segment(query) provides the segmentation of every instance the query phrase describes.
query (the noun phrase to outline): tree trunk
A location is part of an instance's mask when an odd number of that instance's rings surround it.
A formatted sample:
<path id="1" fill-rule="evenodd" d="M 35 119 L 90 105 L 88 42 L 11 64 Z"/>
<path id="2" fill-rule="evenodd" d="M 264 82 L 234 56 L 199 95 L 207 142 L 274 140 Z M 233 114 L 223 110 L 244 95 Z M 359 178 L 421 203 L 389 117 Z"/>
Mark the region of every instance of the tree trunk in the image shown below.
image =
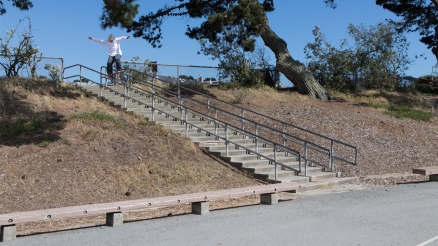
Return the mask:
<path id="1" fill-rule="evenodd" d="M 287 48 L 287 44 L 284 40 L 277 36 L 271 28 L 268 25 L 265 30 L 261 35 L 262 38 L 266 46 L 272 50 L 276 57 L 276 69 L 280 72 L 284 74 L 297 88 L 299 93 L 308 95 L 313 98 L 316 97 L 322 100 L 328 100 L 328 94 L 326 90 L 316 80 L 312 74 L 304 65 L 297 61 L 292 58 Z"/>

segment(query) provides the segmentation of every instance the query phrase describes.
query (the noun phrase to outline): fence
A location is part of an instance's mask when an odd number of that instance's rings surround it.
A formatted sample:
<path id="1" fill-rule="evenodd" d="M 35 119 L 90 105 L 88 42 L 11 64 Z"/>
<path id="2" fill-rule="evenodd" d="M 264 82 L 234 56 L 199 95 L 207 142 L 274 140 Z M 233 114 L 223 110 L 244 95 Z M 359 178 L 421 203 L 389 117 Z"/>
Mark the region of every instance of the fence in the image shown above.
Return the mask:
<path id="1" fill-rule="evenodd" d="M 64 59 L 59 57 L 36 56 L 24 62 L 20 62 L 16 65 L 12 65 L 15 59 L 13 57 L 9 58 L 4 56 L 0 56 L 0 77 L 10 77 L 14 76 L 29 77 L 46 77 L 52 79 L 62 79 L 63 75 L 64 67 Z"/>
<path id="2" fill-rule="evenodd" d="M 221 69 L 218 67 L 203 66 L 185 65 L 157 64 L 159 63 L 153 62 L 146 63 L 138 62 L 122 61 L 122 67 L 125 69 L 131 69 L 141 72 L 138 74 L 145 73 L 151 75 L 163 81 L 171 83 L 177 83 L 178 77 L 182 83 L 186 83 L 205 82 L 209 83 L 220 82 L 227 82 L 231 80 L 230 78 L 226 77 L 221 73 Z"/>

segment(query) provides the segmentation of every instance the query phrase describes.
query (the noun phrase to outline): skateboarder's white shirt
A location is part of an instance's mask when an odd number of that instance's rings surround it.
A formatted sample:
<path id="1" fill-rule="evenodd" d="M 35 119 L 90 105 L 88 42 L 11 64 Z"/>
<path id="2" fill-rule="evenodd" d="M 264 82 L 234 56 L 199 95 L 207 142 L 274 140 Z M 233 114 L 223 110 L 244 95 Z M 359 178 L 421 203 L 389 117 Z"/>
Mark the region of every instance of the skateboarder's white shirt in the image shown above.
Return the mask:
<path id="1" fill-rule="evenodd" d="M 105 40 L 94 38 L 91 39 L 106 46 L 108 48 L 109 54 L 110 56 L 121 55 L 122 55 L 122 50 L 121 52 L 120 44 L 121 40 L 125 39 L 129 39 L 128 38 L 127 36 L 123 36 L 115 38 L 114 38 L 113 42 L 108 41 L 110 40 Z"/>

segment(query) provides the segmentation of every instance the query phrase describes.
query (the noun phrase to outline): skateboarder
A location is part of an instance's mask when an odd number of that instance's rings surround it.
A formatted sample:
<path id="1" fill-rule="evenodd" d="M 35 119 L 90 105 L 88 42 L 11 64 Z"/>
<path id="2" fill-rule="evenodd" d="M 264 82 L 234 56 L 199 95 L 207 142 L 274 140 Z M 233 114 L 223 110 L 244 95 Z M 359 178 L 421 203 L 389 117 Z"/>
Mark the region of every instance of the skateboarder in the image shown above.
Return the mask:
<path id="1" fill-rule="evenodd" d="M 117 72 L 118 72 L 122 70 L 121 63 L 120 58 L 121 60 L 122 52 L 120 46 L 120 42 L 125 39 L 129 39 L 131 37 L 129 36 L 123 36 L 115 38 L 113 34 L 110 34 L 107 40 L 103 40 L 95 38 L 89 36 L 89 39 L 105 45 L 108 49 L 109 54 L 107 62 L 107 74 L 109 75 L 113 74 L 113 66 L 112 68 L 114 61 L 116 64 L 116 68 Z"/>

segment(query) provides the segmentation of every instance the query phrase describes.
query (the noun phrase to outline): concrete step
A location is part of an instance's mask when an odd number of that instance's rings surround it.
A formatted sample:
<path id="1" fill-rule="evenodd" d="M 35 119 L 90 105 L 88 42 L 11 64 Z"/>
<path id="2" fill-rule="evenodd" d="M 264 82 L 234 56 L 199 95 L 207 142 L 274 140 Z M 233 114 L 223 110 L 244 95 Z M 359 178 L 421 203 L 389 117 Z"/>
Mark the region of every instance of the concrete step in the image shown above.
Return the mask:
<path id="1" fill-rule="evenodd" d="M 263 172 L 259 172 L 255 173 L 255 177 L 265 180 L 269 180 L 272 182 L 276 182 L 286 180 L 294 179 L 296 176 L 294 171 L 288 170 L 277 170 L 277 174 L 278 178 L 276 181 L 275 176 L 275 168 L 273 171 Z M 304 171 L 297 175 L 299 176 L 308 178 L 308 181 L 324 180 L 334 178 L 336 178 L 336 173 L 329 172 L 325 172 L 317 171 L 309 173 L 308 174 L 307 176 L 304 176 Z"/>
<path id="2" fill-rule="evenodd" d="M 220 139 L 216 140 L 216 136 L 212 135 L 213 136 L 189 136 L 189 137 L 195 144 L 199 144 L 201 142 L 210 142 L 219 141 L 223 142 L 225 141 L 224 139 Z M 229 135 L 228 138 L 229 141 L 233 141 L 242 139 L 242 136 L 238 135 Z M 222 137 L 225 138 L 225 135 Z M 220 134 L 219 136 L 221 136 Z"/>
<path id="3" fill-rule="evenodd" d="M 222 157 L 226 160 L 230 161 L 234 163 L 241 163 L 250 161 L 263 160 L 269 161 L 270 160 L 263 158 L 265 157 L 258 157 L 257 155 L 253 154 L 245 154 L 243 155 L 235 155 L 228 157 Z M 277 161 L 282 163 L 285 162 L 293 162 L 297 160 L 295 156 L 284 156 L 283 153 L 277 153 Z M 272 152 L 264 154 L 266 157 L 274 159 L 274 153 Z"/>
<path id="4" fill-rule="evenodd" d="M 300 175 L 295 175 L 295 171 L 288 171 L 280 170 L 277 172 L 278 180 L 287 180 L 290 182 L 306 183 L 310 182 L 310 178 L 306 176 Z M 273 183 L 280 183 L 279 181 L 275 181 L 275 173 L 263 174 L 265 173 L 254 173 L 254 177 L 259 179 Z"/>
<path id="5" fill-rule="evenodd" d="M 243 155 L 248 154 L 248 150 L 242 149 L 236 150 L 235 148 L 231 148 L 228 150 L 228 154 L 231 156 L 238 155 Z M 214 151 L 210 150 L 210 152 L 220 157 L 225 157 L 226 155 L 226 150 L 222 150 Z M 259 148 L 258 151 L 258 153 L 268 154 L 272 152 L 272 149 L 270 148 Z"/>
<path id="6" fill-rule="evenodd" d="M 223 151 L 227 149 L 226 148 L 224 141 L 223 144 L 210 145 L 202 146 L 200 147 L 204 147 L 208 150 L 211 151 L 215 151 L 215 152 L 219 151 Z M 255 150 L 256 146 L 256 144 L 252 143 L 244 143 L 240 144 L 241 146 Z M 236 146 L 237 145 L 232 144 L 228 147 L 230 149 L 228 150 L 242 149 L 244 149 Z M 260 149 L 260 146 L 259 147 Z"/>
<path id="7" fill-rule="evenodd" d="M 250 166 L 242 167 L 246 170 L 249 170 L 254 173 L 269 173 L 274 172 L 275 168 L 275 165 L 273 164 L 263 164 L 265 165 Z M 308 167 L 307 169 L 308 175 L 306 176 L 312 176 L 309 174 L 314 174 L 316 175 L 320 173 L 321 172 L 321 168 L 313 167 Z M 299 170 L 299 165 L 297 164 L 295 165 L 287 165 L 295 169 Z M 282 169 L 281 165 L 277 165 L 277 170 L 282 170 Z M 304 175 L 304 168 L 303 166 L 302 173 L 299 175 Z"/>
<path id="8" fill-rule="evenodd" d="M 330 188 L 331 187 L 337 185 L 353 183 L 357 183 L 358 182 L 358 178 L 354 177 L 342 177 L 340 178 L 337 177 L 333 178 L 328 178 L 312 181 L 307 182 L 304 187 L 300 188 L 297 192 L 303 192 L 311 190 L 322 189 Z M 294 182 L 294 180 L 284 179 L 280 179 L 276 182 Z"/>

